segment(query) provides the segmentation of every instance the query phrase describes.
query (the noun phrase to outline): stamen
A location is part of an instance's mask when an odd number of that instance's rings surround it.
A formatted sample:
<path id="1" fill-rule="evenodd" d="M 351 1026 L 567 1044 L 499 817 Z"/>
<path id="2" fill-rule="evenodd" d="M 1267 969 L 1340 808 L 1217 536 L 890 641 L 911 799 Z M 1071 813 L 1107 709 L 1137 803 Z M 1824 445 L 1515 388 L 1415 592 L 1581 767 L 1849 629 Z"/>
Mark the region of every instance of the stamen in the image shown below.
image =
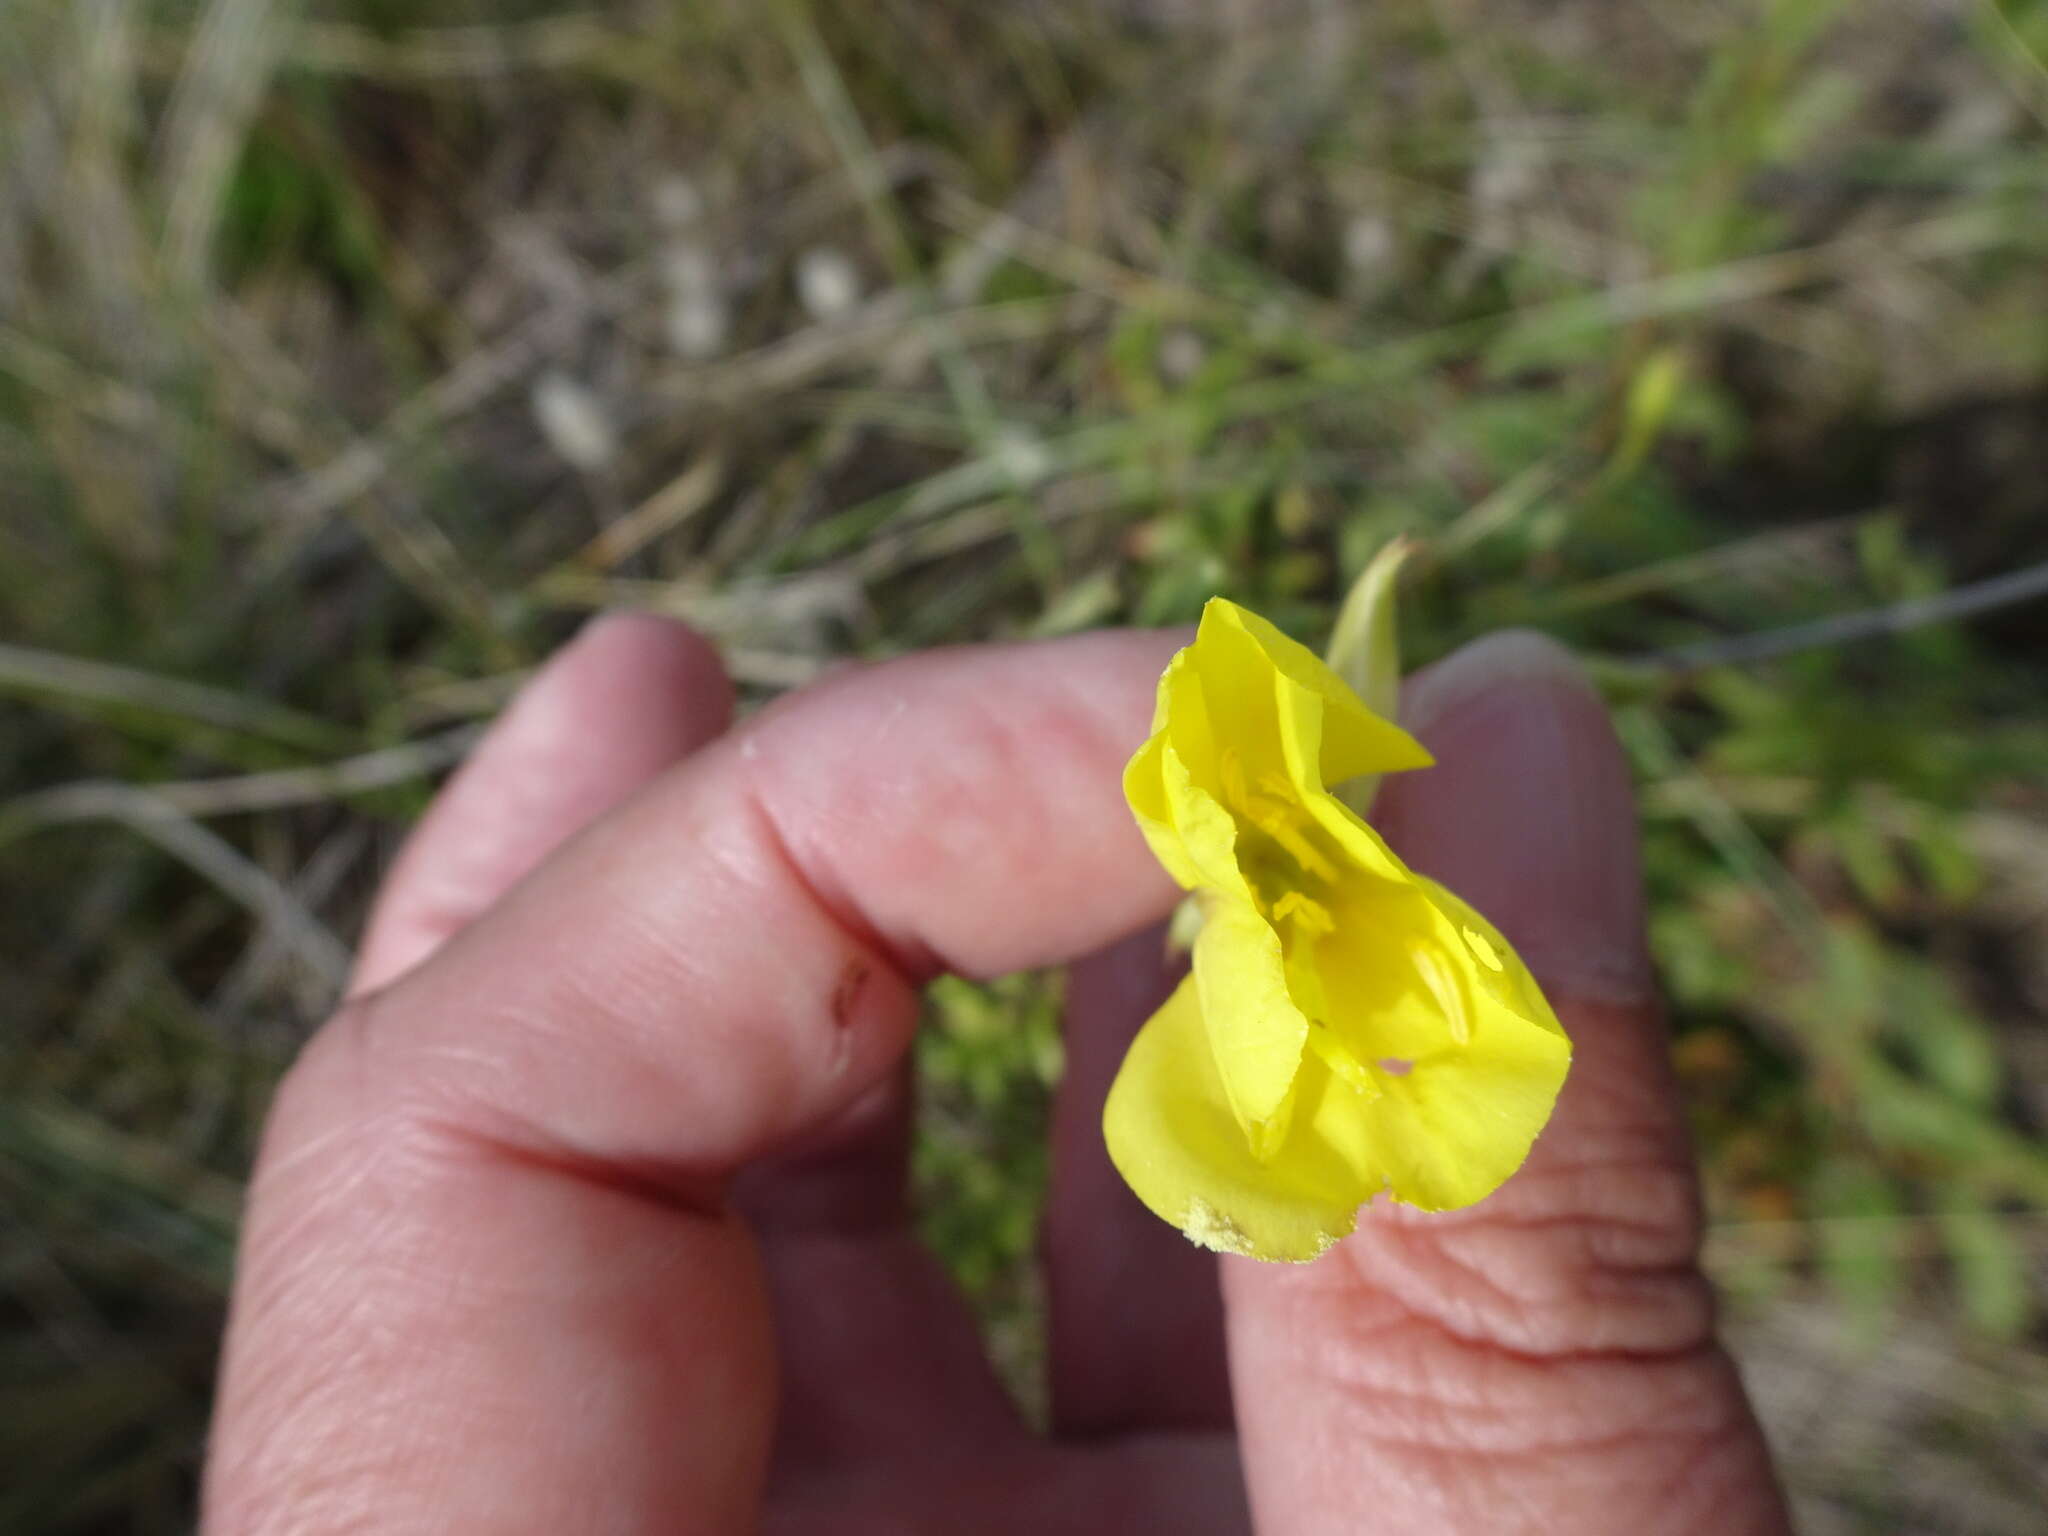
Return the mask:
<path id="1" fill-rule="evenodd" d="M 1255 807 L 1251 813 L 1255 824 L 1293 857 L 1307 875 L 1325 882 L 1335 881 L 1337 868 L 1313 846 L 1299 824 L 1298 819 L 1286 810 L 1271 808 L 1261 811 Z"/>
<path id="2" fill-rule="evenodd" d="M 1322 904 L 1298 890 L 1290 890 L 1282 895 L 1272 909 L 1271 920 L 1276 923 L 1291 919 L 1311 937 L 1319 937 L 1334 932 L 1335 925 L 1327 910 Z"/>
<path id="3" fill-rule="evenodd" d="M 1336 879 L 1336 866 L 1310 840 L 1308 833 L 1314 824 L 1307 816 L 1295 788 L 1281 775 L 1269 773 L 1261 777 L 1259 800 L 1270 809 L 1271 820 L 1260 819 L 1259 824 L 1299 862 L 1305 872 L 1320 880 L 1329 881 Z"/>
<path id="4" fill-rule="evenodd" d="M 1462 930 L 1463 937 L 1468 947 L 1483 964 L 1495 972 L 1503 972 L 1503 963 L 1489 940 L 1477 930 L 1466 925 Z"/>
<path id="5" fill-rule="evenodd" d="M 1471 1031 L 1470 1013 L 1454 967 L 1431 946 L 1422 946 L 1413 951 L 1413 961 L 1420 977 L 1445 1014 L 1453 1041 L 1461 1046 L 1469 1043 Z"/>
<path id="6" fill-rule="evenodd" d="M 1262 774 L 1255 788 L 1248 780 L 1241 757 L 1233 750 L 1225 749 L 1220 755 L 1219 776 L 1226 803 L 1292 857 L 1306 875 L 1327 882 L 1337 879 L 1337 865 L 1312 843 L 1307 833 L 1308 819 L 1294 789 L 1281 775 L 1270 772 Z"/>

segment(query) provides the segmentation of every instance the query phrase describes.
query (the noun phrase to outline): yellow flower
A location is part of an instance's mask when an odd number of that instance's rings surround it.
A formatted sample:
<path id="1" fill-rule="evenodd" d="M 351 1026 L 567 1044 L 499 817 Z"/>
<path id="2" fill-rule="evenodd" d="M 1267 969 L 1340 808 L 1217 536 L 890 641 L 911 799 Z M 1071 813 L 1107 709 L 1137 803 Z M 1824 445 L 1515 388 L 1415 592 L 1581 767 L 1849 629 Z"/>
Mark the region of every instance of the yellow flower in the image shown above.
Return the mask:
<path id="1" fill-rule="evenodd" d="M 1496 929 L 1453 893 L 1410 870 L 1334 789 L 1349 779 L 1430 765 L 1423 747 L 1369 707 L 1318 658 L 1256 615 L 1219 598 L 1208 603 L 1195 642 L 1174 657 L 1160 681 L 1153 733 L 1126 769 L 1125 793 L 1152 849 L 1201 911 L 1191 974 L 1137 1037 L 1112 1089 L 1104 1116 L 1109 1152 L 1125 1179 L 1152 1210 L 1204 1246 L 1265 1259 L 1309 1260 L 1354 1228 L 1358 1207 L 1382 1192 L 1430 1211 L 1469 1205 L 1490 1193 L 1519 1166 L 1548 1117 L 1569 1065 L 1569 1042 L 1527 970 Z"/>

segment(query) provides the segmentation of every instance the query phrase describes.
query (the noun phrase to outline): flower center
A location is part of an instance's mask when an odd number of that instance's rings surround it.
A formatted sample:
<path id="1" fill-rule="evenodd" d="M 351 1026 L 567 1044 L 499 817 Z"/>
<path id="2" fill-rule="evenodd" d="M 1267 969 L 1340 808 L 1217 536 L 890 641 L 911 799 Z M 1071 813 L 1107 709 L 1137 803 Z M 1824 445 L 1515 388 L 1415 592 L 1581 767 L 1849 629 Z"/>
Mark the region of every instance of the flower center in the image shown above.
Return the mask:
<path id="1" fill-rule="evenodd" d="M 1279 920 L 1279 908 L 1292 897 L 1295 903 L 1289 910 L 1320 914 L 1328 932 L 1327 907 L 1318 899 L 1337 878 L 1342 858 L 1305 807 L 1297 789 L 1278 773 L 1268 771 L 1251 780 L 1237 752 L 1227 749 L 1221 754 L 1220 775 L 1224 802 L 1239 824 L 1238 852 L 1240 865 L 1253 885 L 1254 897 L 1269 920 Z"/>
<path id="2" fill-rule="evenodd" d="M 1300 790 L 1276 771 L 1250 775 L 1236 751 L 1225 749 L 1219 761 L 1224 803 L 1238 824 L 1237 860 L 1250 886 L 1255 905 L 1280 937 L 1294 1000 L 1310 1021 L 1309 1048 L 1346 1084 L 1369 1097 L 1378 1097 L 1389 1079 L 1407 1076 L 1414 1063 L 1403 1060 L 1398 1067 L 1353 1050 L 1332 1018 L 1315 957 L 1318 941 L 1336 932 L 1332 901 L 1346 859 L 1340 847 L 1307 810 Z M 1464 957 L 1424 941 L 1408 951 L 1416 976 L 1440 1009 L 1454 1046 L 1470 1044 L 1474 1013 Z M 1486 937 L 1467 925 L 1460 936 L 1471 957 L 1490 970 L 1501 971 L 1503 963 Z"/>

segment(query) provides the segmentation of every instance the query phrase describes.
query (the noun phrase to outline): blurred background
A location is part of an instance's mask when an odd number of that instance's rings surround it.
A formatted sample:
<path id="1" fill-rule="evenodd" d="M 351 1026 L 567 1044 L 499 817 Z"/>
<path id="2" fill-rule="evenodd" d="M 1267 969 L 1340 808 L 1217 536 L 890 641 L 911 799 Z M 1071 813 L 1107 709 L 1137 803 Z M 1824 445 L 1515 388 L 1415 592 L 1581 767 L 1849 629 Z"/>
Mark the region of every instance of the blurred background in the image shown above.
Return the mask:
<path id="1" fill-rule="evenodd" d="M 1810 1531 L 2034 1532 L 2048 1463 L 2048 714 L 2048 354 L 2048 4 L 2037 0 L 868 0 L 7 0 L 0 8 L 0 1530 L 163 1533 L 187 1527 L 242 1180 L 270 1084 L 334 996 L 369 891 L 434 784 L 534 663 L 600 608 L 676 613 L 718 639 L 753 703 L 841 661 L 947 642 L 1187 620 L 1222 591 L 1316 642 L 1347 577 L 1392 533 L 1418 535 L 1406 639 L 1418 662 L 1499 624 L 1537 625 L 1591 658 L 1639 772 L 1659 952 L 1710 1187 L 1710 1259 L 1746 1369 Z M 937 989 L 923 1043 L 925 1225 L 976 1298 L 1020 1396 L 1038 1391 L 1034 1239 L 1046 1091 L 1059 1069 L 1056 977 Z"/>

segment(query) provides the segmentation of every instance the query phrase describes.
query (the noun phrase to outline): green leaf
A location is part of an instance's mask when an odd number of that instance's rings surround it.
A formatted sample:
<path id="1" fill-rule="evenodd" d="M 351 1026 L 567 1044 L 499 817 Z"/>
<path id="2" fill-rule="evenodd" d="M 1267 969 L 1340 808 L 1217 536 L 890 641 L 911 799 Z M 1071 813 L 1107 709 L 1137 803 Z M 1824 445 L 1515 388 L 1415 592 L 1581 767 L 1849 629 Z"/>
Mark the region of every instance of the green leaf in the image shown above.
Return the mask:
<path id="1" fill-rule="evenodd" d="M 1830 1285 L 1849 1308 L 1859 1328 L 1871 1336 L 1896 1307 L 1903 1292 L 1904 1276 L 1899 1259 L 1899 1230 L 1905 1214 L 1894 1184 L 1868 1165 L 1838 1162 L 1822 1168 L 1813 1189 L 1822 1270 Z"/>
<path id="2" fill-rule="evenodd" d="M 2027 1258 L 2001 1215 L 1980 1205 L 1968 1205 L 1940 1212 L 1939 1225 L 1966 1316 L 1979 1330 L 2001 1339 L 2017 1338 L 2030 1323 L 2034 1311 Z"/>

